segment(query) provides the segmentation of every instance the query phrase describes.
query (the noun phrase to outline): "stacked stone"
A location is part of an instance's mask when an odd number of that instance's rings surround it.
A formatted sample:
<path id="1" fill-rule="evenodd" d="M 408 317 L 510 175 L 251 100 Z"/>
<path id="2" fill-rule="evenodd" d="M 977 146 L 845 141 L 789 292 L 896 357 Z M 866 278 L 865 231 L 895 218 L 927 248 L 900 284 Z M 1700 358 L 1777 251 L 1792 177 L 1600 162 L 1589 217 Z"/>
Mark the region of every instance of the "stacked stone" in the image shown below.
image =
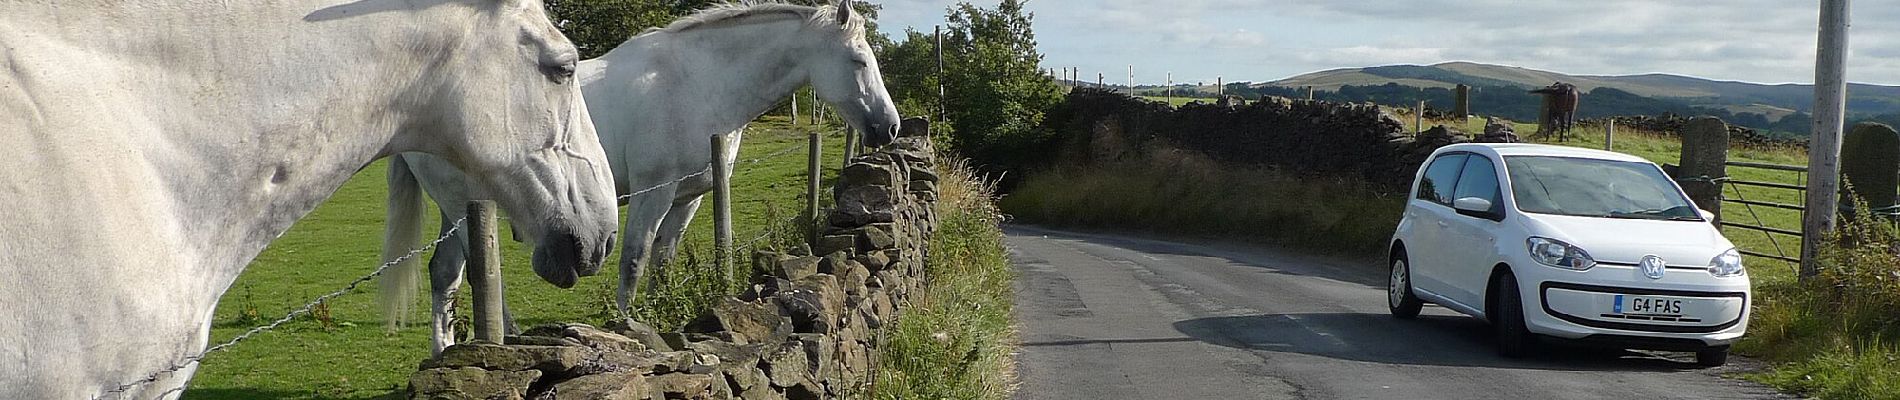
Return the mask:
<path id="1" fill-rule="evenodd" d="M 1471 141 L 1481 143 L 1519 143 L 1520 139 L 1509 121 L 1503 120 L 1493 117 L 1487 117 L 1483 133 Z"/>
<path id="2" fill-rule="evenodd" d="M 1601 125 L 1608 121 L 1614 120 L 1620 129 L 1633 129 L 1674 134 L 1680 134 L 1686 127 L 1691 118 L 1670 114 L 1666 114 L 1659 116 L 1621 116 L 1582 120 L 1580 124 Z M 1773 137 L 1744 126 L 1728 125 L 1729 137 L 1745 144 L 1756 145 L 1806 145 L 1805 138 L 1793 137 Z"/>
<path id="3" fill-rule="evenodd" d="M 603 329 L 581 324 L 542 325 L 507 338 L 507 344 L 461 343 L 424 362 L 410 380 L 411 399 L 816 399 L 861 396 L 868 387 L 881 339 L 877 332 L 897 317 L 900 308 L 923 287 L 928 237 L 934 232 L 937 176 L 928 134 L 911 127 L 921 120 L 907 120 L 898 140 L 884 150 L 857 157 L 843 171 L 834 192 L 836 207 L 826 216 L 824 232 L 810 249 L 795 249 L 789 254 L 758 252 L 752 255 L 753 267 L 767 273 L 742 295 L 725 299 L 679 332 L 658 332 L 637 321 L 613 321 Z"/>

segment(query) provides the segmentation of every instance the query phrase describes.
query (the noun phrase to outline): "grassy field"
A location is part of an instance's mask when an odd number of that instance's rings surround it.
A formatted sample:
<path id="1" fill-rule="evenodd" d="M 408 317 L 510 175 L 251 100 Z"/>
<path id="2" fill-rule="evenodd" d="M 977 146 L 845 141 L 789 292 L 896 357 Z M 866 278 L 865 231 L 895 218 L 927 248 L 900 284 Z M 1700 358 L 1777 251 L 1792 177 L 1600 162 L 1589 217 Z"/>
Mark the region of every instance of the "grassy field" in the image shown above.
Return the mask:
<path id="1" fill-rule="evenodd" d="M 398 397 L 415 366 L 429 354 L 426 324 L 387 333 L 375 302 L 374 287 L 363 287 L 320 308 L 318 312 L 206 358 L 184 399 L 342 399 Z M 244 272 L 221 301 L 215 313 L 212 342 L 217 344 L 247 329 L 279 317 L 315 297 L 337 289 L 378 266 L 385 201 L 385 164 L 379 162 L 364 170 L 261 254 Z M 558 321 L 604 322 L 610 313 L 617 273 L 612 263 L 598 276 L 583 278 L 574 290 L 563 290 L 544 283 L 527 267 L 529 251 L 520 244 L 504 241 L 504 273 L 509 284 L 508 303 L 521 326 Z M 783 226 L 802 209 L 806 167 L 805 150 L 794 150 L 776 158 L 736 165 L 733 181 L 736 241 L 746 241 L 773 225 Z M 740 157 L 743 161 L 789 148 L 805 146 L 809 126 L 788 127 L 783 118 L 768 117 L 747 130 Z M 675 298 L 643 301 L 642 316 L 663 329 L 681 324 L 701 300 Z M 699 213 L 681 257 L 710 254 L 710 211 Z M 834 129 L 827 129 L 825 159 L 827 187 L 841 161 L 843 139 Z M 691 272 L 670 274 L 671 281 L 694 281 L 677 287 L 721 287 Z M 411 321 L 427 321 L 426 293 Z"/>

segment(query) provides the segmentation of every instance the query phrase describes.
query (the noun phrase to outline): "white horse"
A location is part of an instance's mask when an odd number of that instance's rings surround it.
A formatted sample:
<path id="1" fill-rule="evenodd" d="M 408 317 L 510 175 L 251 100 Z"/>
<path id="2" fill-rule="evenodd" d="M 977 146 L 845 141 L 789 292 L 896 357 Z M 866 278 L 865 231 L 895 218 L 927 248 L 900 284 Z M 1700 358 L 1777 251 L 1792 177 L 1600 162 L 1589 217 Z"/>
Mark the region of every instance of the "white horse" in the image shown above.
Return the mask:
<path id="1" fill-rule="evenodd" d="M 625 194 L 659 185 L 663 187 L 631 197 L 623 246 L 617 304 L 624 312 L 646 263 L 670 260 L 702 197 L 713 188 L 709 173 L 671 184 L 675 179 L 704 171 L 711 161 L 709 136 L 731 132 L 722 162 L 734 162 L 743 128 L 802 85 L 813 84 L 820 97 L 838 109 L 867 145 L 878 146 L 891 142 L 900 119 L 883 85 L 876 59 L 864 38 L 863 17 L 849 11 L 849 5 L 818 7 L 767 3 L 721 5 L 638 35 L 602 57 L 580 63 L 579 78 L 601 140 L 609 156 L 618 193 Z M 470 198 L 459 171 L 433 157 L 406 153 L 390 166 L 389 243 L 410 243 L 418 237 L 423 205 L 417 186 L 441 204 L 460 204 Z M 454 341 L 447 308 L 451 290 L 461 284 L 465 255 L 464 238 L 445 241 L 429 262 L 432 293 L 432 342 L 437 353 Z M 411 266 L 383 281 L 384 305 L 391 316 L 404 316 L 414 294 L 417 267 Z M 460 219 L 464 209 L 440 206 L 444 222 Z M 386 250 L 385 260 L 402 254 Z M 389 250 L 410 248 L 402 244 Z"/>
<path id="2" fill-rule="evenodd" d="M 0 3 L 0 200 L 0 380 L 0 399 L 176 398 L 197 367 L 189 358 L 205 349 L 217 300 L 259 252 L 374 159 L 410 150 L 436 154 L 469 172 L 471 186 L 499 200 L 537 243 L 534 269 L 560 287 L 598 268 L 612 247 L 616 210 L 606 161 L 572 77 L 577 52 L 545 17 L 540 0 L 396 0 L 126 1 L 9 1 Z"/>

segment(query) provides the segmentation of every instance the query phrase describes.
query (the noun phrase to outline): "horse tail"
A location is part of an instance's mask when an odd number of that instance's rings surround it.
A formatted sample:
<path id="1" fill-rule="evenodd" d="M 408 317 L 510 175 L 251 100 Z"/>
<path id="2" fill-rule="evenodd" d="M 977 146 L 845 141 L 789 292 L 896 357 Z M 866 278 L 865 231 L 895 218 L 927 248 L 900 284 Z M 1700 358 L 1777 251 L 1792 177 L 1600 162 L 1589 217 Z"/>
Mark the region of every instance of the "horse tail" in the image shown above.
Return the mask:
<path id="1" fill-rule="evenodd" d="M 401 154 L 390 157 L 387 182 L 389 189 L 382 260 L 386 263 L 408 256 L 399 263 L 392 266 L 379 277 L 379 304 L 383 310 L 387 329 L 393 330 L 407 323 L 418 292 L 421 271 L 419 257 L 409 256 L 418 247 L 425 206 L 420 182 Z"/>

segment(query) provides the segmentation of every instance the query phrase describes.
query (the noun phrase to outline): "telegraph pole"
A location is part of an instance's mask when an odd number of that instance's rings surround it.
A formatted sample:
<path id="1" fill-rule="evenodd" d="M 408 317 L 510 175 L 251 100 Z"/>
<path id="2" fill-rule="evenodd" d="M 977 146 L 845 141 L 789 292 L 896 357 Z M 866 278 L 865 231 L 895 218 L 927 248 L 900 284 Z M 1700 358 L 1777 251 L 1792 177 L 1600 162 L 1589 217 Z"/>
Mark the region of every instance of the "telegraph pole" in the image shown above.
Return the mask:
<path id="1" fill-rule="evenodd" d="M 1846 101 L 1846 53 L 1848 42 L 1849 0 L 1821 0 L 1816 73 L 1813 129 L 1809 149 L 1809 180 L 1807 186 L 1802 228 L 1802 255 L 1799 278 L 1806 280 L 1818 274 L 1818 251 L 1824 235 L 1835 229 L 1840 187 L 1839 162 Z"/>

